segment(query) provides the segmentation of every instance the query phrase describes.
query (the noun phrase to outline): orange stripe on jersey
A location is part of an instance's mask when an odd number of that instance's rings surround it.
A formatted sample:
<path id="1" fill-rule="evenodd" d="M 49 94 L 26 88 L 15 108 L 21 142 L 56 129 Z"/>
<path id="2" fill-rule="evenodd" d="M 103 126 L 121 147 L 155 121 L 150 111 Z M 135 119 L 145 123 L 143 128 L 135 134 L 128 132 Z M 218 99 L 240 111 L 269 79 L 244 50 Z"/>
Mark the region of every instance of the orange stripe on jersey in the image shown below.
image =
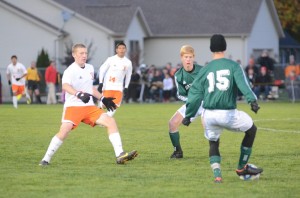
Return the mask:
<path id="1" fill-rule="evenodd" d="M 22 96 L 25 92 L 25 86 L 23 85 L 17 85 L 13 84 L 12 87 L 13 94 L 14 93 L 16 93 L 16 95 L 22 94 Z"/>
<path id="2" fill-rule="evenodd" d="M 123 93 L 121 91 L 109 90 L 104 90 L 103 92 L 103 96 L 106 97 L 111 97 L 116 98 L 112 101 L 119 107 L 120 107 L 122 101 Z"/>
<path id="3" fill-rule="evenodd" d="M 98 108 L 95 106 L 73 106 L 71 107 L 66 107 L 64 110 L 63 115 L 62 122 L 71 122 L 74 124 L 73 129 L 74 129 L 82 122 L 91 126 L 93 127 L 97 124 L 95 122 L 99 119 L 102 113 L 104 113 L 104 111 L 103 110 Z"/>

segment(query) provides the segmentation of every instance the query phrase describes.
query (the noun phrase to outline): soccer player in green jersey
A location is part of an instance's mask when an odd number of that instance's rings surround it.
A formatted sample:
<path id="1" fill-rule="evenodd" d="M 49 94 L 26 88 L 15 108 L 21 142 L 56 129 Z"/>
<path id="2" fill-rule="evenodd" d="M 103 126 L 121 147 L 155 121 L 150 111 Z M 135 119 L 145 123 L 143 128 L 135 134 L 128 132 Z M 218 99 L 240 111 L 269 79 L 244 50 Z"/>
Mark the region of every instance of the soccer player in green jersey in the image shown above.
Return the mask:
<path id="1" fill-rule="evenodd" d="M 251 106 L 251 110 L 256 113 L 260 108 L 257 103 L 257 99 L 251 88 L 243 70 L 239 64 L 231 60 L 225 58 L 225 52 L 227 44 L 223 35 L 218 34 L 211 36 L 210 43 L 210 48 L 213 53 L 213 60 L 200 71 L 189 91 L 187 103 L 186 116 L 183 120 L 182 123 L 187 126 L 189 125 L 193 116 L 196 115 L 198 109 L 203 101 L 202 123 L 204 128 L 205 136 L 209 141 L 209 156 L 210 164 L 214 174 L 215 182 L 218 183 L 222 182 L 221 169 L 221 158 L 219 150 L 219 141 L 221 133 L 225 129 L 237 132 L 244 132 L 245 135 L 240 148 L 240 156 L 238 166 L 236 170 L 237 176 L 246 175 L 255 175 L 260 174 L 263 170 L 260 168 L 253 168 L 247 164 L 250 156 L 257 129 L 250 116 L 246 113 L 236 109 L 236 101 L 238 89 L 241 91 Z"/>
<path id="2" fill-rule="evenodd" d="M 194 58 L 195 56 L 193 47 L 189 45 L 183 45 L 180 50 L 181 61 L 183 66 L 175 74 L 175 82 L 177 89 L 177 97 L 181 100 L 185 102 L 187 101 L 188 92 L 191 85 L 195 78 L 198 74 L 202 66 L 194 64 Z M 170 157 L 170 158 L 174 159 L 183 158 L 183 152 L 180 143 L 179 127 L 184 117 L 185 117 L 186 105 L 184 104 L 178 109 L 172 117 L 169 122 L 169 133 L 172 144 L 174 148 L 174 151 Z M 192 120 L 197 117 L 201 115 L 202 107 L 198 107 L 196 114 L 193 116 Z"/>

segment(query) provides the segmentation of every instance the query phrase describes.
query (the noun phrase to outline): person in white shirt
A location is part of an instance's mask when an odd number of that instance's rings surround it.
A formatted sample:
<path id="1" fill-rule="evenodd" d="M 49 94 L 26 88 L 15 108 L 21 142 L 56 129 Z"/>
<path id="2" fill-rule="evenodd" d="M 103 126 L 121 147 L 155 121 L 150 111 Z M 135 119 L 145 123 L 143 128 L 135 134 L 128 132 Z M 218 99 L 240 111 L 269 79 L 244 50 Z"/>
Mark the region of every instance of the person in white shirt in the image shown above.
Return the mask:
<path id="1" fill-rule="evenodd" d="M 99 125 L 106 127 L 110 141 L 114 149 L 117 164 L 124 164 L 126 161 L 134 159 L 137 155 L 137 151 L 134 150 L 128 153 L 123 151 L 121 138 L 119 132 L 115 119 L 109 116 L 101 109 L 96 106 L 93 101 L 93 97 L 101 100 L 108 110 L 114 110 L 116 106 L 112 98 L 108 97 L 107 98 L 100 94 L 94 86 L 93 88 L 94 72 L 94 67 L 91 65 L 86 63 L 87 59 L 87 49 L 85 45 L 81 44 L 75 44 L 72 49 L 72 55 L 74 58 L 75 62 L 70 65 L 64 72 L 62 80 L 62 88 L 66 93 L 61 126 L 59 131 L 52 139 L 45 155 L 39 165 L 44 166 L 49 165 L 51 159 L 54 154 L 62 144 L 72 130 L 76 128 L 81 122 L 92 126 Z"/>
<path id="2" fill-rule="evenodd" d="M 106 97 L 110 97 L 115 98 L 114 101 L 118 108 L 120 107 L 124 93 L 125 98 L 128 93 L 128 87 L 130 82 L 132 71 L 132 62 L 125 56 L 127 49 L 125 43 L 121 42 L 116 45 L 116 55 L 110 57 L 103 63 L 99 69 L 99 84 L 98 91 Z M 116 110 L 112 111 L 108 111 L 107 114 L 112 117 L 115 113 Z M 100 108 L 103 105 L 100 103 Z M 124 81 L 125 78 L 125 83 Z"/>
<path id="3" fill-rule="evenodd" d="M 170 76 L 169 73 L 166 73 L 164 78 L 163 81 L 163 96 L 164 102 L 168 102 L 170 101 L 171 93 L 173 88 L 174 82 L 173 84 L 173 80 Z"/>
<path id="4" fill-rule="evenodd" d="M 25 95 L 26 95 L 27 100 L 27 104 L 31 104 L 31 100 L 29 94 L 26 92 L 25 87 L 25 83 L 27 74 L 27 70 L 23 64 L 18 62 L 17 61 L 17 56 L 15 55 L 14 54 L 11 58 L 11 65 L 10 63 L 7 67 L 6 75 L 7 73 L 8 84 L 11 85 L 13 95 L 12 99 L 13 103 L 13 105 L 16 109 L 18 106 L 18 100 L 20 100 L 24 94 Z"/>

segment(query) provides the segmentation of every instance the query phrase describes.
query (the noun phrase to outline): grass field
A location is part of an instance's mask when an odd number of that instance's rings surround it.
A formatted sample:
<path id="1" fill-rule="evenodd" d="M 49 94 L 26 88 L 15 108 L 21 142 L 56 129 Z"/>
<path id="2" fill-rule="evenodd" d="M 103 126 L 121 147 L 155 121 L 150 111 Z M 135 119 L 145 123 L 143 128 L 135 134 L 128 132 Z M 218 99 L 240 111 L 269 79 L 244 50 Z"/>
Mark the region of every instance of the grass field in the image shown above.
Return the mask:
<path id="1" fill-rule="evenodd" d="M 234 171 L 238 163 L 240 145 L 243 135 L 226 131 L 222 134 L 220 149 L 222 157 L 223 184 L 214 184 L 208 157 L 208 143 L 203 134 L 203 130 L 199 119 L 188 127 L 182 126 L 180 130 L 182 147 L 184 151 L 184 160 L 170 160 L 169 157 L 172 152 L 172 148 L 168 133 L 168 121 L 175 111 L 180 107 L 181 103 L 165 104 L 124 104 L 118 111 L 115 116 L 119 126 L 125 150 L 138 150 L 139 156 L 133 161 L 125 165 L 116 165 L 113 149 L 108 139 L 105 129 L 100 127 L 92 128 L 82 124 L 73 132 L 54 156 L 49 167 L 42 168 L 38 164 L 46 150 L 52 137 L 59 130 L 62 110 L 62 105 L 49 106 L 45 105 L 19 105 L 19 109 L 15 109 L 10 105 L 0 105 L 0 173 L 0 197 L 141 197 L 145 198 L 168 197 L 272 197 L 300 197 L 300 103 L 260 103 L 261 109 L 257 115 L 250 111 L 250 107 L 243 103 L 238 104 L 238 108 L 249 113 L 256 123 L 258 130 L 250 162 L 264 168 L 264 172 L 258 181 L 245 182 L 239 179 Z"/>

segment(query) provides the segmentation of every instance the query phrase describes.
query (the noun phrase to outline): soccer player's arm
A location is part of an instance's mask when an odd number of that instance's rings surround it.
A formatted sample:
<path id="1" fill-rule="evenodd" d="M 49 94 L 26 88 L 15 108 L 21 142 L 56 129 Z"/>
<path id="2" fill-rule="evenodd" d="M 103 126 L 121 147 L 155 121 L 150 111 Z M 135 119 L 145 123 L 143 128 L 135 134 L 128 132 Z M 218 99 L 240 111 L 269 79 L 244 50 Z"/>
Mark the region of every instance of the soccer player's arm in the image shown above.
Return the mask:
<path id="1" fill-rule="evenodd" d="M 204 95 L 204 87 L 201 83 L 199 76 L 197 79 L 195 79 L 192 85 L 189 90 L 188 97 L 186 104 L 186 113 L 185 117 L 187 118 L 191 118 L 195 116 L 197 112 L 201 105 Z"/>
<path id="2" fill-rule="evenodd" d="M 236 83 L 239 89 L 243 94 L 246 98 L 247 102 L 249 103 L 253 102 L 257 100 L 257 98 L 253 91 L 252 90 L 248 79 L 246 75 L 245 74 L 244 70 L 243 70 L 240 65 L 239 68 L 234 71 L 234 77 L 236 81 Z"/>
<path id="3" fill-rule="evenodd" d="M 100 66 L 99 71 L 99 83 L 103 83 L 103 80 L 106 73 L 109 67 L 109 58 Z"/>
<path id="4" fill-rule="evenodd" d="M 128 69 L 126 73 L 125 80 L 125 88 L 128 88 L 130 81 L 132 73 L 132 63 L 130 62 Z"/>
<path id="5" fill-rule="evenodd" d="M 182 84 L 178 82 L 178 79 L 176 75 L 175 76 L 175 83 L 177 90 L 177 98 L 181 100 L 182 101 L 186 102 L 187 100 L 187 92 Z"/>

